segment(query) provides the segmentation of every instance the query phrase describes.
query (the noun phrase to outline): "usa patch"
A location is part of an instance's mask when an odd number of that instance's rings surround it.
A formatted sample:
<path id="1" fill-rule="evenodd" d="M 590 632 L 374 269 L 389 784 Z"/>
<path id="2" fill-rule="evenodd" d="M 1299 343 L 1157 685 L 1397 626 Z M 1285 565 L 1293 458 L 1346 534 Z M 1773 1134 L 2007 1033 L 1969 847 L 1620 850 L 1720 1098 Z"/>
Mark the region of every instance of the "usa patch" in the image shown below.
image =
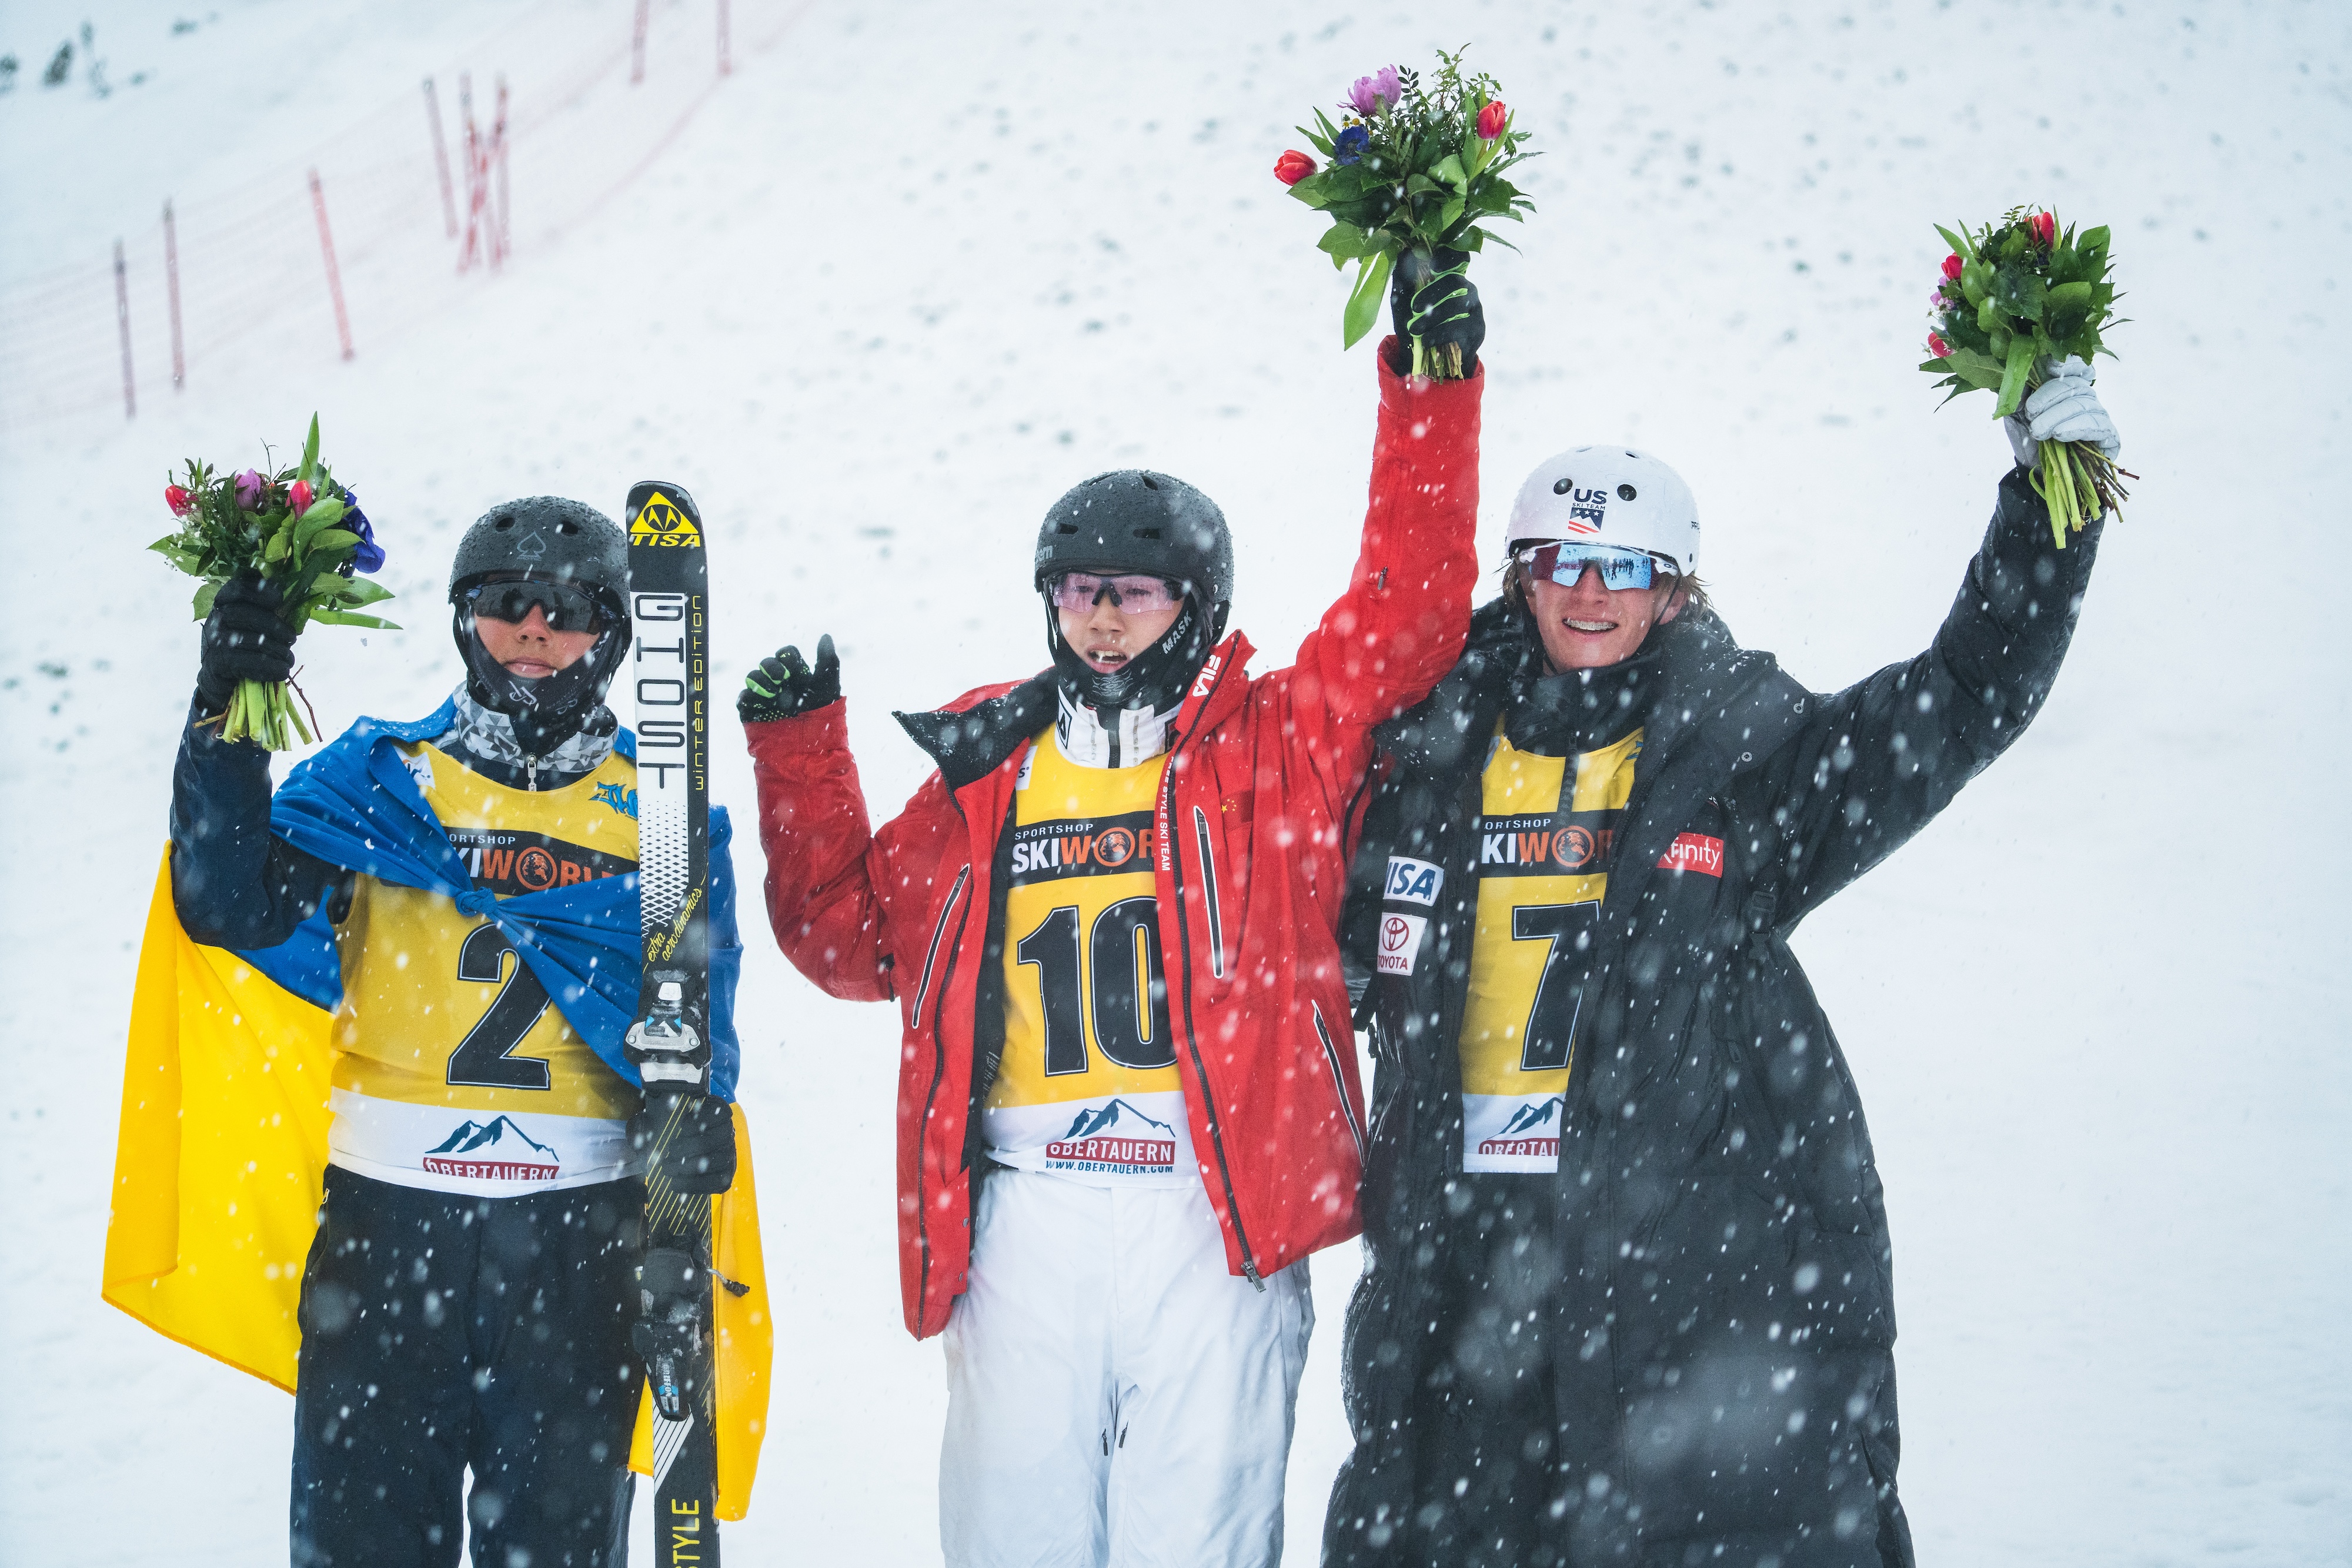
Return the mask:
<path id="1" fill-rule="evenodd" d="M 1385 899 L 1433 907 L 1445 878 L 1444 869 L 1429 862 L 1408 857 L 1393 855 L 1389 858 L 1383 895 Z"/>

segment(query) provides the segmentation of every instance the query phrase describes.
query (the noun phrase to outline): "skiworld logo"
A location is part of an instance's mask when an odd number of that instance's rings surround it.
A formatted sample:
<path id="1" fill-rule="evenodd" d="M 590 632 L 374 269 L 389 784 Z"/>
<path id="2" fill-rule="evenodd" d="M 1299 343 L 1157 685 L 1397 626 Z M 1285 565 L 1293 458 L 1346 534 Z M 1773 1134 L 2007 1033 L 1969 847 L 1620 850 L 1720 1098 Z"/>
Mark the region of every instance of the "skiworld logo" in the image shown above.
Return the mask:
<path id="1" fill-rule="evenodd" d="M 1129 873 L 1147 870 L 1151 862 L 1157 835 L 1149 812 L 1135 812 L 1105 819 L 1029 824 L 1014 829 L 1011 836 L 1010 878 L 1013 886 L 1076 874 Z"/>
<path id="2" fill-rule="evenodd" d="M 1550 816 L 1483 817 L 1480 821 L 1481 867 L 1495 867 L 1538 873 L 1581 873 L 1605 862 L 1611 852 L 1614 828 L 1599 824 L 1615 820 L 1615 811 L 1578 813 L 1584 820 L 1561 822 Z"/>
<path id="3" fill-rule="evenodd" d="M 1176 1153 L 1175 1129 L 1169 1124 L 1146 1115 L 1120 1098 L 1099 1108 L 1080 1112 L 1061 1139 L 1048 1143 L 1045 1153 L 1055 1167 L 1125 1174 L 1172 1174 Z"/>
<path id="4" fill-rule="evenodd" d="M 531 1138 L 502 1113 L 485 1124 L 468 1119 L 421 1160 L 427 1173 L 476 1179 L 553 1181 L 560 1173 L 560 1158 L 551 1148 Z"/>
<path id="5" fill-rule="evenodd" d="M 1564 1111 L 1564 1096 L 1554 1095 L 1545 1100 L 1523 1103 L 1496 1134 L 1479 1143 L 1480 1155 L 1557 1158 L 1559 1152 L 1559 1121 Z"/>

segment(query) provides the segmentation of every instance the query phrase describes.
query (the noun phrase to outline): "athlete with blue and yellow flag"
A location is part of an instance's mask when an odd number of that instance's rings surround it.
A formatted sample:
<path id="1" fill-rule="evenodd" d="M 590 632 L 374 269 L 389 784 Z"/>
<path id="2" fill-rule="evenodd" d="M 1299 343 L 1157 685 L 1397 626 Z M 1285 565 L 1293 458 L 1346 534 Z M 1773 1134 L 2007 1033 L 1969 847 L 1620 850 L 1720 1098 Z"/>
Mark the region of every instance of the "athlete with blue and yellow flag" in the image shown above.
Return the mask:
<path id="1" fill-rule="evenodd" d="M 460 541 L 449 584 L 466 682 L 434 715 L 412 724 L 362 720 L 270 790 L 268 752 L 207 727 L 240 679 L 285 679 L 294 642 L 268 587 L 235 581 L 222 588 L 205 628 L 197 695 L 174 768 L 171 854 L 142 956 L 108 1256 L 106 1296 L 157 1329 L 295 1390 L 292 1563 L 455 1565 L 469 1525 L 475 1562 L 625 1565 L 633 1426 L 643 1374 L 633 1346 L 644 1172 L 657 1123 L 677 1120 L 661 1150 L 678 1189 L 716 1196 L 721 1518 L 741 1518 L 764 1411 L 769 1333 L 747 1160 L 739 1177 L 732 996 L 740 964 L 725 812 L 712 812 L 712 1042 L 702 1082 L 645 1091 L 623 1042 L 640 987 L 635 747 L 602 698 L 631 645 L 625 535 L 579 502 L 538 497 L 494 508 Z"/>

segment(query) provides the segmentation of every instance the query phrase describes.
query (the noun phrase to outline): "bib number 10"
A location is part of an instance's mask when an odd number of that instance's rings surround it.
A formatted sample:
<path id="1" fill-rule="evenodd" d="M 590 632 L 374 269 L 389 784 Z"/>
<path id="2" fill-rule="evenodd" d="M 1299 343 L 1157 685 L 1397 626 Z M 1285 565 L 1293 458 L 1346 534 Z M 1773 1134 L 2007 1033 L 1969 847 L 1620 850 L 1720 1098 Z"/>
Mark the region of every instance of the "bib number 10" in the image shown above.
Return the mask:
<path id="1" fill-rule="evenodd" d="M 1095 1042 L 1108 1061 L 1127 1069 L 1148 1070 L 1175 1065 L 1157 921 L 1157 899 L 1147 895 L 1120 900 L 1101 911 L 1081 941 L 1081 911 L 1076 906 L 1058 906 L 1014 946 L 1017 960 L 1037 969 L 1045 1038 L 1045 1073 L 1055 1075 L 1086 1072 L 1089 1066 L 1087 1023 L 1090 1013 Z"/>

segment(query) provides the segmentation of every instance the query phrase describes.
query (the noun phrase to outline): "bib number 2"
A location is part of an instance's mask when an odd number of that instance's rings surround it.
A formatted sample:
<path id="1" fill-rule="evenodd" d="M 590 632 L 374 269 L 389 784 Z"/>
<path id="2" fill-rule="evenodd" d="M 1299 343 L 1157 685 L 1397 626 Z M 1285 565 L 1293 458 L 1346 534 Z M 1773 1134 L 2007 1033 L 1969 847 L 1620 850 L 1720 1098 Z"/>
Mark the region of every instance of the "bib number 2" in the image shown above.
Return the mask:
<path id="1" fill-rule="evenodd" d="M 547 1010 L 551 999 L 541 980 L 521 959 L 495 921 L 487 921 L 468 934 L 460 949 L 457 977 L 461 980 L 500 987 L 487 1010 L 448 1058 L 446 1077 L 449 1085 L 544 1091 L 551 1087 L 550 1067 L 545 1060 L 510 1055 Z M 511 974 L 507 973 L 506 959 L 514 956 Z"/>

